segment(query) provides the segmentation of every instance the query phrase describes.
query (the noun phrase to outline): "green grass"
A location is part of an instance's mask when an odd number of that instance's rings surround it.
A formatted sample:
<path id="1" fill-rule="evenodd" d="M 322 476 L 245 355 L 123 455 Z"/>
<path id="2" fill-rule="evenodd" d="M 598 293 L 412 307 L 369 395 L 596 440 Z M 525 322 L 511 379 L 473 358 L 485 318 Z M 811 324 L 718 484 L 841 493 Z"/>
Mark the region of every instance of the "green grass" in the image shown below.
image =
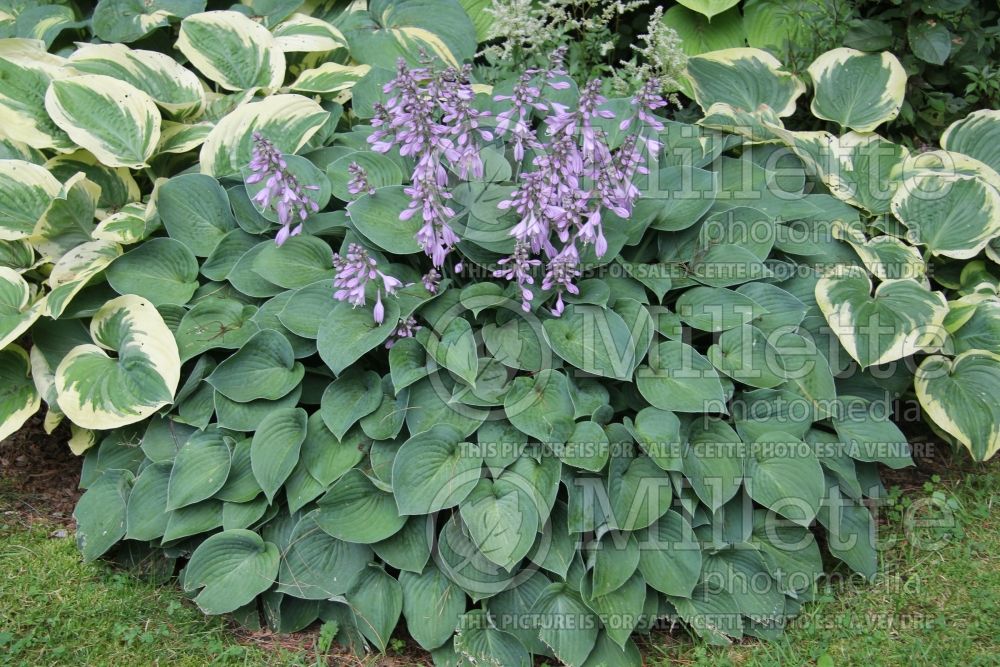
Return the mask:
<path id="1" fill-rule="evenodd" d="M 993 506 L 1000 503 L 1000 469 L 995 465 L 931 482 L 909 494 L 894 493 L 881 536 L 899 538 L 885 554 L 883 569 L 874 585 L 829 585 L 815 603 L 808 605 L 783 638 L 773 642 L 711 647 L 661 635 L 643 643 L 648 665 L 789 665 L 818 664 L 823 667 L 899 665 L 996 665 L 1000 649 L 1000 522 Z M 244 665 L 313 664 L 313 655 L 274 646 L 261 646 L 240 640 L 221 619 L 203 617 L 174 587 L 158 585 L 101 563 L 82 564 L 71 538 L 50 538 L 53 525 L 41 521 L 27 526 L 18 514 L 0 514 L 0 665 L 196 665 L 215 664 Z M 904 523 L 913 518 L 944 519 L 942 525 L 903 531 Z M 917 539 L 942 541 L 939 549 L 920 548 Z"/>

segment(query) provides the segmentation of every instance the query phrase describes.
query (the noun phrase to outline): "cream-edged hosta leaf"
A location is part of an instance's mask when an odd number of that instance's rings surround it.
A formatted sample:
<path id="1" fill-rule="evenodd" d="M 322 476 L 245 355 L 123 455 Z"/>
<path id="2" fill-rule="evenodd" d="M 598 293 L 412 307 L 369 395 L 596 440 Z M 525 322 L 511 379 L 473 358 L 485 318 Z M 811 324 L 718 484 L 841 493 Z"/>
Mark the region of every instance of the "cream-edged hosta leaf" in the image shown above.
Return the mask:
<path id="1" fill-rule="evenodd" d="M 474 26 L 462 6 L 455 0 L 370 0 L 366 11 L 355 6 L 340 22 L 354 60 L 377 67 L 395 69 L 397 60 L 401 57 L 416 65 L 421 52 L 455 67 L 474 56 L 477 45 Z"/>
<path id="2" fill-rule="evenodd" d="M 29 284 L 19 273 L 8 267 L 0 267 L 0 349 L 4 348 L 9 344 L 19 338 L 38 318 L 44 310 L 45 297 L 37 298 L 33 285 Z"/>
<path id="3" fill-rule="evenodd" d="M 67 445 L 75 456 L 80 456 L 96 444 L 97 440 L 96 433 L 92 430 L 79 427 L 74 424 L 70 424 L 71 437 L 67 440 Z"/>
<path id="4" fill-rule="evenodd" d="M 912 243 L 926 246 L 930 253 L 958 259 L 970 259 L 979 253 L 1000 231 L 1000 194 L 995 187 L 976 177 L 954 176 L 938 173 L 920 173 L 904 181 L 892 201 L 892 212 L 907 228 L 907 240 Z"/>
<path id="5" fill-rule="evenodd" d="M 935 424 L 959 441 L 968 449 L 975 460 L 982 461 L 990 459 L 1000 448 L 1000 402 L 996 399 L 1000 392 L 1000 356 L 990 351 L 970 350 L 959 355 L 952 360 L 940 355 L 930 356 L 922 362 L 914 377 L 915 388 L 920 404 Z"/>
<path id="6" fill-rule="evenodd" d="M 51 202 L 62 191 L 62 184 L 44 167 L 26 161 L 5 159 L 0 161 L 0 239 L 10 241 L 27 238 L 33 233 L 37 222 L 45 212 Z"/>
<path id="7" fill-rule="evenodd" d="M 23 239 L 12 241 L 0 240 L 0 266 L 13 269 L 19 273 L 23 273 L 37 266 L 39 262 L 36 257 L 35 251 L 27 240 Z"/>
<path id="8" fill-rule="evenodd" d="M 768 52 L 751 48 L 733 48 L 709 52 L 689 59 L 687 66 L 687 75 L 693 86 L 695 98 L 703 110 L 708 110 L 713 104 L 721 102 L 740 110 L 751 112 L 757 111 L 761 105 L 767 105 L 779 118 L 791 115 L 795 110 L 796 99 L 806 90 L 804 84 L 793 74 L 782 69 L 782 64 Z"/>
<path id="9" fill-rule="evenodd" d="M 926 265 L 918 250 L 894 237 L 886 235 L 874 237 L 868 240 L 846 239 L 873 275 L 880 280 L 887 280 L 903 278 L 909 278 L 922 281 L 926 273 Z"/>
<path id="10" fill-rule="evenodd" d="M 10 345 L 0 351 L 0 440 L 5 439 L 19 429 L 40 407 L 41 398 L 31 378 L 29 355 L 18 345 Z"/>
<path id="11" fill-rule="evenodd" d="M 227 115 L 213 128 L 202 145 L 200 153 L 201 172 L 219 177 L 236 175 L 250 162 L 252 151 L 252 134 L 259 131 L 283 153 L 295 153 L 320 129 L 330 115 L 317 102 L 304 96 L 292 94 L 271 95 L 262 101 L 244 104 Z"/>
<path id="12" fill-rule="evenodd" d="M 836 48 L 821 55 L 807 68 L 814 87 L 814 96 L 811 106 L 813 115 L 859 132 L 867 132 L 875 129 L 878 125 L 895 119 L 899 113 L 904 97 L 907 75 L 897 58 L 889 52 L 866 53 L 849 48 Z"/>
<path id="13" fill-rule="evenodd" d="M 127 245 L 135 243 L 145 238 L 153 231 L 153 227 L 155 215 L 150 216 L 150 207 L 145 204 L 136 202 L 127 204 L 120 210 L 103 219 L 93 230 L 92 235 L 94 239 L 114 242 Z"/>
<path id="14" fill-rule="evenodd" d="M 169 153 L 185 153 L 199 147 L 206 139 L 214 126 L 211 122 L 204 122 L 193 124 L 188 124 L 164 121 L 161 126 L 161 134 L 159 143 L 156 149 L 156 154 Z"/>
<path id="15" fill-rule="evenodd" d="M 72 151 L 74 144 L 67 134 L 54 123 L 45 109 L 45 94 L 52 79 L 65 76 L 65 72 L 61 69 L 63 58 L 46 53 L 44 43 L 36 40 L 8 38 L 0 41 L 0 79 L 4 83 L 0 88 L 0 136 L 8 136 L 37 149 L 53 149 L 61 151 Z"/>
<path id="16" fill-rule="evenodd" d="M 945 131 L 940 140 L 941 146 L 947 150 L 964 154 L 974 158 L 986 164 L 996 171 L 1000 173 L 1000 110 L 985 109 L 974 111 L 966 117 L 951 124 Z"/>
<path id="17" fill-rule="evenodd" d="M 997 189 L 1000 190 L 1000 174 L 984 162 L 963 153 L 944 150 L 934 150 L 910 155 L 904 161 L 900 169 L 900 178 L 905 181 L 919 176 L 936 175 L 949 177 L 972 178 L 977 178 Z"/>
<path id="18" fill-rule="evenodd" d="M 100 186 L 89 180 L 83 172 L 78 172 L 65 182 L 61 193 L 53 199 L 37 223 L 29 240 L 45 262 L 55 262 L 71 249 L 83 243 L 93 240 L 94 222 L 97 202 L 101 191 Z"/>
<path id="19" fill-rule="evenodd" d="M 192 554 L 185 571 L 184 588 L 189 592 L 202 589 L 194 601 L 204 613 L 219 614 L 233 611 L 250 602 L 259 594 L 271 587 L 278 575 L 280 558 L 279 550 L 273 543 L 264 541 L 261 536 L 249 530 L 231 529 L 211 536 L 199 545 Z"/>
<path id="20" fill-rule="evenodd" d="M 59 180 L 65 184 L 76 174 L 81 172 L 101 189 L 97 201 L 97 208 L 116 210 L 130 203 L 141 201 L 143 192 L 127 167 L 109 167 L 102 164 L 94 155 L 83 149 L 71 153 L 57 155 L 45 162 L 44 166 Z M 98 217 L 102 217 L 102 213 L 98 212 Z"/>
<path id="21" fill-rule="evenodd" d="M 152 304 L 139 296 L 127 295 L 108 301 L 94 316 L 89 327 L 95 344 L 84 344 L 73 348 L 58 365 L 55 376 L 59 406 L 70 420 L 82 427 L 106 430 L 141 421 L 172 400 L 180 375 L 180 361 L 176 343 L 169 329 Z M 105 350 L 115 351 L 118 357 L 110 357 Z"/>
<path id="22" fill-rule="evenodd" d="M 106 268 L 122 251 L 121 247 L 113 241 L 95 240 L 80 245 L 66 253 L 53 267 L 48 279 L 51 291 L 48 297 L 46 315 L 57 319 L 65 310 L 73 298 L 88 282 Z"/>
<path id="23" fill-rule="evenodd" d="M 90 151 L 105 165 L 142 168 L 153 154 L 159 140 L 161 116 L 159 110 L 151 97 L 127 82 L 104 75 L 87 74 L 52 81 L 45 96 L 45 106 L 55 123 L 67 133 L 76 143 Z"/>
<path id="24" fill-rule="evenodd" d="M 367 65 L 343 65 L 333 62 L 326 62 L 316 68 L 304 70 L 289 87 L 290 90 L 316 94 L 329 94 L 341 92 L 351 88 L 370 71 L 371 67 Z"/>
<path id="25" fill-rule="evenodd" d="M 897 360 L 920 351 L 931 351 L 942 345 L 944 333 L 943 321 L 948 312 L 947 302 L 942 293 L 931 291 L 916 280 L 904 279 L 882 281 L 872 296 L 872 282 L 866 272 L 857 267 L 851 267 L 844 272 L 821 278 L 815 286 L 815 297 L 827 321 L 843 346 L 862 368 Z"/>
<path id="26" fill-rule="evenodd" d="M 80 73 L 104 75 L 127 82 L 146 93 L 165 111 L 172 116 L 180 118 L 195 116 L 200 113 L 205 104 L 205 94 L 201 83 L 196 75 L 168 55 L 154 51 L 131 49 L 122 44 L 88 44 L 73 53 L 68 62 L 69 66 Z"/>
<path id="27" fill-rule="evenodd" d="M 347 47 L 346 39 L 339 29 L 333 25 L 318 18 L 303 14 L 296 14 L 271 29 L 278 47 L 282 52 L 327 52 Z"/>
<path id="28" fill-rule="evenodd" d="M 100 0 L 95 8 L 92 21 L 94 33 L 105 42 L 132 42 L 138 40 L 158 28 L 167 26 L 171 19 L 176 19 L 205 10 L 206 0 Z"/>
<path id="29" fill-rule="evenodd" d="M 186 17 L 182 22 L 176 46 L 204 76 L 228 90 L 237 91 L 258 88 L 272 89 L 281 85 L 285 72 L 285 56 L 278 47 L 272 34 L 263 26 L 242 13 L 231 11 L 210 11 Z"/>

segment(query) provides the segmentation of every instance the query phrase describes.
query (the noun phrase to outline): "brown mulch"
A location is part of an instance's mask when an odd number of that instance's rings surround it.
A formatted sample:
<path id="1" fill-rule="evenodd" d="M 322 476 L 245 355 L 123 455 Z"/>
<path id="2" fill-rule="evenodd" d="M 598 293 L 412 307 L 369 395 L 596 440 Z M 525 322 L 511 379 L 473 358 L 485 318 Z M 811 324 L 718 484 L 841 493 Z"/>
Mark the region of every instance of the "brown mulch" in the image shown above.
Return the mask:
<path id="1" fill-rule="evenodd" d="M 65 427 L 60 427 L 51 435 L 44 433 L 41 416 L 36 416 L 27 422 L 19 431 L 0 443 L 0 512 L 15 512 L 30 520 L 45 520 L 61 524 L 71 524 L 74 506 L 81 493 L 79 486 L 82 457 L 74 456 L 66 444 L 69 434 Z"/>

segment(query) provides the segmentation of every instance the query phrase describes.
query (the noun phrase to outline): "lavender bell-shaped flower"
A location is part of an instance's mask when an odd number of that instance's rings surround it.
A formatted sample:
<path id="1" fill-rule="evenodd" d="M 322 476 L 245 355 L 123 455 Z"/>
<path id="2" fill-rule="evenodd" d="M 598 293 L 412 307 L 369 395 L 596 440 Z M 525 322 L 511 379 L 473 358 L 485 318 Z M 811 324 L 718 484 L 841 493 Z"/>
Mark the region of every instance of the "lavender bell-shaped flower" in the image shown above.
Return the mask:
<path id="1" fill-rule="evenodd" d="M 388 295 L 393 295 L 402 285 L 401 281 L 380 271 L 377 267 L 377 263 L 361 245 L 351 243 L 348 247 L 346 254 L 342 256 L 338 253 L 333 255 L 333 265 L 336 272 L 334 279 L 335 299 L 351 303 L 353 307 L 363 306 L 366 302 L 366 288 L 369 281 L 378 280 L 380 285 L 376 288 L 377 297 L 373 313 L 375 322 L 380 325 L 384 320 L 385 310 L 382 301 L 382 290 Z"/>
<path id="2" fill-rule="evenodd" d="M 270 207 L 277 213 L 278 221 L 282 227 L 276 236 L 276 244 L 280 246 L 289 238 L 302 232 L 303 224 L 310 214 L 319 211 L 318 203 L 306 195 L 306 191 L 316 191 L 320 188 L 315 185 L 302 185 L 288 169 L 286 160 L 278 149 L 259 132 L 254 132 L 252 136 L 254 145 L 249 168 L 251 173 L 245 180 L 247 186 L 264 181 L 264 186 L 253 198 L 253 202 L 262 208 Z"/>

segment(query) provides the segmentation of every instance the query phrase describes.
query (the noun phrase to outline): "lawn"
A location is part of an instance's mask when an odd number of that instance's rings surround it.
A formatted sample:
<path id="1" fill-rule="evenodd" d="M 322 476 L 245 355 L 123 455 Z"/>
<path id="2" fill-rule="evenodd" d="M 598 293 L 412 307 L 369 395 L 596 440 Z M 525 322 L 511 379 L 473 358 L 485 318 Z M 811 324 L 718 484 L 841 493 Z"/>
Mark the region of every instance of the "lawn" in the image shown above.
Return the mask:
<path id="1" fill-rule="evenodd" d="M 643 647 L 649 665 L 789 665 L 816 664 L 822 666 L 928 664 L 996 665 L 1000 651 L 1000 526 L 993 506 L 1000 501 L 1000 468 L 996 464 L 961 470 L 939 466 L 933 476 L 926 471 L 899 480 L 902 487 L 892 488 L 882 535 L 895 541 L 885 552 L 884 567 L 873 586 L 846 581 L 824 587 L 818 601 L 806 607 L 783 638 L 769 643 L 749 643 L 719 648 L 695 644 L 682 635 L 654 635 Z M 236 631 L 224 619 L 203 617 L 173 585 L 160 585 L 103 563 L 83 564 L 64 525 L 27 513 L 14 493 L 0 494 L 0 663 L 16 665 L 188 665 L 221 664 L 229 665 L 316 664 L 315 633 L 286 638 Z M 412 664 L 422 658 L 405 648 L 374 664 Z M 346 657 L 335 655 L 319 660 L 344 665 Z"/>

